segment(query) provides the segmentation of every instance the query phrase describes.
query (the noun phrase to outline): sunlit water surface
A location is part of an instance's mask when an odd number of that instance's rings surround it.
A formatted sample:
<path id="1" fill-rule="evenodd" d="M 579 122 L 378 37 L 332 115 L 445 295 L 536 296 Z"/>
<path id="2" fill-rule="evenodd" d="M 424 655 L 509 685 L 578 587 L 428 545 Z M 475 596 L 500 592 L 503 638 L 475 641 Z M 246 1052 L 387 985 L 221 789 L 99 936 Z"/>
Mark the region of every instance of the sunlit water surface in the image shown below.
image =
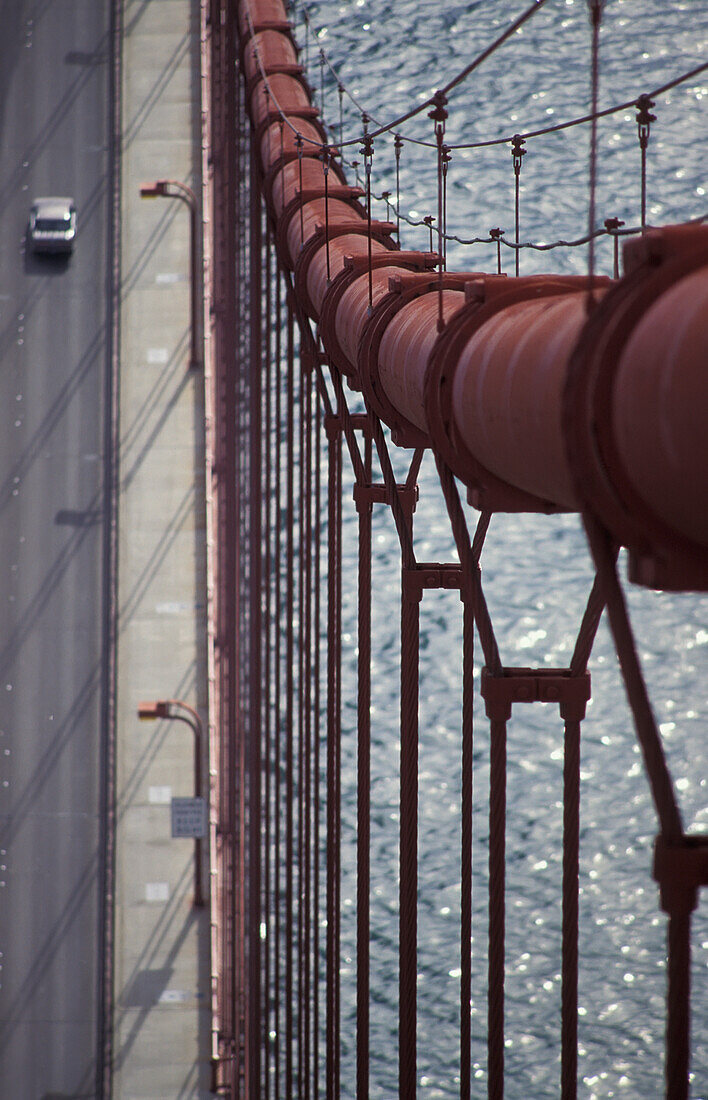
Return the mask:
<path id="1" fill-rule="evenodd" d="M 591 660 L 593 697 L 582 732 L 579 1095 L 583 1099 L 661 1096 L 665 995 L 665 924 L 650 871 L 656 820 L 609 633 L 603 621 Z M 516 710 L 509 737 L 506 1062 L 508 1100 L 559 1096 L 560 934 L 562 730 L 556 709 L 538 705 Z M 451 592 L 425 594 L 421 623 L 418 1095 L 451 1098 L 458 1092 L 460 741 L 461 620 L 459 599 Z M 447 0 L 312 0 L 308 7 L 316 31 L 304 52 L 319 100 L 321 46 L 344 84 L 375 121 L 389 122 L 445 84 L 525 8 L 521 3 Z M 375 510 L 372 747 L 372 946 L 371 1097 L 397 1095 L 399 547 L 388 510 Z M 504 661 L 513 665 L 566 665 L 593 574 L 578 517 L 496 516 L 483 555 L 484 583 Z M 587 6 L 580 0 L 553 0 L 453 94 L 445 139 L 452 144 L 490 139 L 583 115 L 589 105 L 590 39 Z M 629 596 L 642 661 L 688 828 L 708 829 L 708 741 L 706 737 L 706 598 L 631 590 Z M 708 6 L 693 0 L 607 0 L 601 36 L 600 107 L 633 99 L 706 61 Z M 661 225 L 706 214 L 705 135 L 708 73 L 658 99 L 648 154 L 648 221 Z M 589 128 L 585 126 L 528 142 L 521 175 L 521 239 L 539 242 L 577 238 L 587 230 Z M 345 661 L 342 926 L 343 1096 L 355 1095 L 356 608 L 354 587 L 345 585 L 344 638 Z M 485 235 L 499 225 L 513 238 L 513 173 L 509 146 L 454 151 L 448 183 L 448 232 L 466 238 Z M 475 1095 L 486 1095 L 486 913 L 488 732 L 478 703 L 475 735 L 473 1051 Z M 619 216 L 628 226 L 639 224 L 639 154 L 633 109 L 598 124 L 597 220 Z M 693 924 L 693 1097 L 708 1097 L 708 899 L 704 898 Z M 419 560 L 454 561 L 450 527 L 431 460 L 421 468 L 417 551 Z M 401 160 L 401 210 L 413 220 L 437 213 L 436 166 L 432 150 L 406 143 Z M 521 273 L 587 271 L 587 248 L 521 253 Z M 449 269 L 496 270 L 496 253 L 491 246 L 449 246 Z M 373 187 L 395 193 L 394 160 L 390 138 L 375 142 Z M 356 577 L 356 520 L 353 506 L 345 511 L 345 576 Z M 339 97 L 333 77 L 324 68 L 326 113 L 339 135 Z M 404 135 L 433 140 L 427 113 L 403 126 Z M 345 140 L 362 132 L 357 111 L 343 98 Z M 403 247 L 427 247 L 427 232 L 403 226 Z M 597 268 L 611 274 L 612 244 L 604 239 L 597 246 Z M 504 250 L 504 267 L 513 271 L 513 252 Z M 407 455 L 394 456 L 403 472 Z"/>

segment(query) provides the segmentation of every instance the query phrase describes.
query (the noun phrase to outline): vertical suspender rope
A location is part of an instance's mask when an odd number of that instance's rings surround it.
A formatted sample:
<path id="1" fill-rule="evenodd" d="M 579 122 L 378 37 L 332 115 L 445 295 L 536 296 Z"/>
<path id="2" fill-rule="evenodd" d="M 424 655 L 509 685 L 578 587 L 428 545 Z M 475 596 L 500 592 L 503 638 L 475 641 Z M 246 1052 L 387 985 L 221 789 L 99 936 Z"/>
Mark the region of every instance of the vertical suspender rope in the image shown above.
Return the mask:
<path id="1" fill-rule="evenodd" d="M 646 153 L 649 140 L 651 123 L 656 121 L 656 116 L 649 110 L 656 105 L 648 95 L 644 94 L 639 96 L 636 102 L 637 113 L 636 117 L 641 157 L 641 226 L 642 234 L 646 233 Z"/>
<path id="2" fill-rule="evenodd" d="M 468 604 L 473 611 L 487 668 L 493 676 L 502 675 L 502 665 L 491 621 L 481 585 L 478 563 L 490 519 L 489 513 L 482 513 L 473 544 L 471 546 L 457 486 L 451 471 L 441 459 L 436 456 L 436 464 L 463 572 L 461 593 L 465 601 L 464 635 L 465 639 L 463 699 L 463 795 L 462 852 L 463 876 L 467 865 L 469 889 L 465 890 L 463 884 L 461 929 L 461 1098 L 469 1094 L 469 1061 L 467 1035 L 469 1028 L 469 973 L 471 969 L 469 938 L 471 927 L 471 834 L 467 837 L 466 830 L 471 828 L 472 798 L 471 757 L 464 752 L 472 753 L 472 701 L 469 696 L 473 671 Z M 488 1013 L 488 1095 L 491 1100 L 502 1100 L 504 1087 L 504 899 L 506 792 L 506 721 L 511 711 L 496 709 L 492 715 L 488 701 L 487 713 L 491 720 L 490 783 Z"/>
<path id="3" fill-rule="evenodd" d="M 299 206 L 300 242 L 300 249 L 304 242 L 304 214 L 303 210 L 304 204 L 302 200 L 303 184 L 303 140 L 302 135 L 298 132 L 295 137 L 298 162 L 298 175 L 300 199 Z"/>
<path id="4" fill-rule="evenodd" d="M 488 705 L 487 712 L 490 722 L 490 798 L 489 821 L 489 937 L 488 960 L 488 1100 L 502 1100 L 504 1093 L 504 998 L 505 976 L 505 859 L 507 722 L 511 715 L 511 704 L 504 702 L 493 707 Z"/>
<path id="5" fill-rule="evenodd" d="M 452 157 L 450 149 L 447 145 L 443 145 L 441 150 L 442 168 L 442 193 L 443 197 L 442 214 L 442 242 L 443 246 L 442 261 L 444 270 L 447 270 L 447 182 L 449 167 Z"/>
<path id="6" fill-rule="evenodd" d="M 668 1100 L 687 1100 L 689 1093 L 690 1040 L 690 976 L 691 964 L 690 942 L 691 908 L 669 909 L 668 934 L 668 1011 L 666 1041 L 666 1056 L 665 1075 Z"/>
<path id="7" fill-rule="evenodd" d="M 592 33 L 591 48 L 591 118 L 589 166 L 588 247 L 588 275 L 589 283 L 586 299 L 586 310 L 590 310 L 594 304 L 593 285 L 595 270 L 595 245 L 594 230 L 596 199 L 597 167 L 597 119 L 599 88 L 599 35 L 604 0 L 588 0 Z"/>
<path id="8" fill-rule="evenodd" d="M 343 101 L 345 89 L 341 82 L 338 85 L 339 109 L 339 137 L 340 157 L 344 138 L 343 137 Z"/>
<path id="9" fill-rule="evenodd" d="M 358 592 L 358 698 L 357 702 L 358 742 L 357 765 L 357 977 L 356 1100 L 368 1100 L 369 1092 L 370 915 L 370 776 L 371 731 L 370 711 L 371 703 L 371 602 L 372 504 L 370 495 L 363 493 L 356 499 L 359 519 Z M 370 485 L 372 473 L 372 455 L 371 438 L 367 432 L 364 442 L 366 488 Z"/>
<path id="10" fill-rule="evenodd" d="M 413 563 L 404 559 L 402 567 L 401 618 L 400 787 L 400 872 L 399 895 L 399 1100 L 408 1100 L 416 1095 L 417 1075 L 416 1034 L 417 1012 L 417 880 L 418 786 L 418 741 L 419 615 L 422 590 L 417 583 Z"/>
<path id="11" fill-rule="evenodd" d="M 446 110 L 447 98 L 443 92 L 437 91 L 434 97 L 435 108 L 428 115 L 434 122 L 434 128 L 437 152 L 438 213 L 437 217 L 438 245 L 438 308 L 437 329 L 438 333 L 442 332 L 444 327 L 443 306 L 443 286 L 444 248 L 443 179 L 444 175 L 443 166 L 443 142 L 445 131 L 445 124 L 448 114 Z"/>
<path id="12" fill-rule="evenodd" d="M 279 120 L 280 162 L 280 176 L 281 194 L 285 194 L 285 169 L 284 146 L 284 122 L 281 116 Z"/>
<path id="13" fill-rule="evenodd" d="M 311 1064 L 312 1006 L 311 964 L 310 959 L 312 943 L 312 871 L 313 859 L 312 836 L 312 605 L 313 598 L 312 553 L 313 526 L 312 521 L 313 487 L 312 465 L 313 459 L 313 406 L 312 395 L 314 376 L 314 364 L 309 356 L 303 357 L 304 413 L 305 452 L 303 457 L 305 514 L 304 519 L 305 581 L 304 604 L 305 619 L 304 642 L 304 759 L 305 769 L 302 781 L 304 792 L 304 874 L 305 878 L 304 893 L 305 932 L 304 937 L 304 983 L 305 1023 L 303 1059 L 305 1070 L 304 1100 L 310 1100 Z"/>
<path id="14" fill-rule="evenodd" d="M 368 271 L 368 310 L 370 315 L 373 308 L 373 277 L 372 272 L 371 193 L 371 172 L 373 152 L 373 141 L 367 130 L 369 120 L 367 115 L 362 115 L 364 130 L 360 152 L 363 157 L 366 182 L 367 241 Z"/>
<path id="15" fill-rule="evenodd" d="M 523 156 L 526 155 L 525 144 L 525 139 L 518 134 L 513 136 L 511 143 L 511 148 L 515 180 L 515 241 L 516 245 L 515 254 L 515 274 L 518 278 L 520 267 L 520 207 L 519 203 L 520 187 L 520 174 Z"/>
<path id="16" fill-rule="evenodd" d="M 562 976 L 561 999 L 561 1100 L 575 1100 L 577 1093 L 577 1055 L 578 931 L 580 753 L 580 720 L 574 717 L 565 722 L 563 785 L 563 862 L 562 903 Z"/>
<path id="17" fill-rule="evenodd" d="M 339 766 L 341 642 L 341 541 L 341 433 L 339 416 L 330 416 L 326 422 L 329 450 L 328 491 L 328 558 L 327 749 L 327 951 L 326 976 L 326 1100 L 338 1100 L 339 1091 L 338 1032 L 338 1005 L 339 938 L 337 932 L 338 910 L 338 802 L 339 788 L 337 770 Z"/>
<path id="18" fill-rule="evenodd" d="M 263 918 L 266 934 L 263 957 L 264 1010 L 263 1014 L 264 1098 L 270 1100 L 272 1049 L 271 1036 L 271 1017 L 272 1007 L 270 958 L 272 947 L 272 925 L 271 860 L 272 832 L 273 726 L 272 722 L 273 654 L 273 564 L 271 551 L 272 521 L 272 407 L 273 359 L 272 324 L 273 255 L 269 228 L 266 223 L 264 246 L 265 293 L 264 382 L 264 428 L 261 441 L 263 462 L 265 471 L 265 487 L 263 517 L 264 525 L 264 604 L 265 618 L 264 643 L 264 691 L 263 720 L 264 797 L 265 817 L 263 840 L 263 861 L 264 881 Z"/>
<path id="19" fill-rule="evenodd" d="M 470 1100 L 471 1094 L 471 947 L 472 925 L 472 869 L 473 765 L 474 635 L 474 618 L 472 597 L 463 576 L 460 593 L 463 609 L 463 687 L 462 720 L 461 799 L 461 900 L 460 923 L 460 1100 Z"/>
<path id="20" fill-rule="evenodd" d="M 322 118 L 325 117 L 324 83 L 325 55 L 323 49 L 320 47 L 319 56 L 320 84 L 320 109 Z"/>
<path id="21" fill-rule="evenodd" d="M 400 204 L 401 200 L 400 195 L 400 165 L 401 153 L 404 142 L 400 135 L 396 134 L 394 140 L 394 151 L 396 166 L 396 227 L 397 238 L 400 248 Z"/>
<path id="22" fill-rule="evenodd" d="M 580 738 L 580 722 L 585 713 L 585 706 L 574 709 L 567 704 L 561 704 L 561 714 L 565 722 L 563 785 L 563 860 L 562 883 L 562 974 L 561 997 L 561 1100 L 575 1100 L 577 1093 L 578 995 L 579 874 Z M 570 675 L 577 678 L 586 671 L 592 647 L 604 606 L 601 586 L 596 576 L 587 604 L 570 664 Z"/>
<path id="23" fill-rule="evenodd" d="M 330 151 L 329 147 L 326 143 L 322 148 L 322 154 L 324 177 L 325 224 L 326 265 L 327 269 L 327 286 L 331 281 L 330 249 L 329 228 L 329 186 L 328 186 Z"/>
<path id="24" fill-rule="evenodd" d="M 399 1053 L 398 1091 L 400 1100 L 415 1096 L 417 1075 L 416 1038 L 417 1005 L 417 925 L 418 735 L 419 618 L 419 607 L 422 589 L 416 570 L 412 525 L 412 502 L 404 507 L 397 486 L 381 423 L 375 415 L 369 417 L 386 489 L 387 500 L 391 508 L 401 547 L 401 665 L 400 740 L 401 746 L 399 844 Z M 421 455 L 415 453 L 411 470 L 417 470 Z"/>
<path id="25" fill-rule="evenodd" d="M 320 960 L 319 932 L 320 916 L 320 769 L 321 649 L 320 645 L 321 615 L 320 586 L 321 582 L 321 521 L 322 495 L 321 472 L 322 442 L 322 416 L 317 402 L 315 408 L 315 458 L 314 463 L 315 485 L 314 578 L 314 672 L 313 697 L 314 733 L 313 768 L 314 776 L 313 839 L 314 877 L 313 948 L 312 972 L 313 994 L 313 1099 L 319 1100 L 319 1006 Z"/>
<path id="26" fill-rule="evenodd" d="M 270 113 L 271 109 L 271 95 L 269 83 L 268 84 L 267 78 L 264 82 L 264 88 L 265 110 L 267 117 Z M 270 152 L 271 142 L 270 127 L 266 131 L 267 154 L 268 162 L 270 162 Z M 254 58 L 257 64 L 260 64 L 257 51 L 254 51 Z"/>
<path id="27" fill-rule="evenodd" d="M 301 10 L 304 32 L 305 71 L 309 70 L 309 19 L 307 10 L 305 4 L 301 2 Z"/>
<path id="28" fill-rule="evenodd" d="M 604 223 L 606 229 L 613 239 L 613 278 L 619 279 L 619 237 L 617 231 L 625 222 L 617 218 L 607 218 Z"/>
<path id="29" fill-rule="evenodd" d="M 501 240 L 503 236 L 503 230 L 497 227 L 489 229 L 489 236 L 496 243 L 497 265 L 497 273 L 501 275 L 502 273 L 501 250 Z"/>
<path id="30" fill-rule="evenodd" d="M 294 322 L 292 302 L 288 298 L 287 323 L 287 411 L 286 464 L 286 628 L 285 665 L 286 687 L 285 741 L 286 797 L 286 873 L 285 896 L 286 938 L 285 964 L 286 1054 L 285 1093 L 288 1098 L 294 1095 L 293 1060 L 294 1021 L 293 1017 L 294 995 L 293 953 L 294 949 L 293 915 L 294 899 L 293 865 L 294 843 L 294 762 L 293 758 L 294 698 L 294 466 Z"/>
<path id="31" fill-rule="evenodd" d="M 307 919 L 306 876 L 305 869 L 307 857 L 305 834 L 306 795 L 305 784 L 305 716 L 307 687 L 305 670 L 306 598 L 306 581 L 305 577 L 307 550 L 306 523 L 307 492 L 306 449 L 307 419 L 306 394 L 306 365 L 300 338 L 297 376 L 298 386 L 297 410 L 298 418 L 298 452 L 296 463 L 298 474 L 298 606 L 297 613 L 298 635 L 298 762 L 297 796 L 298 800 L 298 1097 L 304 1097 L 307 1090 L 307 1069 L 305 1054 L 306 1034 L 309 1008 L 305 996 L 306 977 L 305 946 Z"/>
<path id="32" fill-rule="evenodd" d="M 429 233 L 429 250 L 431 253 L 434 251 L 433 244 L 433 225 L 435 218 L 431 215 L 426 215 L 423 219 L 424 224 L 428 227 Z"/>
<path id="33" fill-rule="evenodd" d="M 335 646 L 335 632 L 337 628 L 335 574 L 337 558 L 336 541 L 336 512 L 337 456 L 338 424 L 335 416 L 327 420 L 328 454 L 328 545 L 327 650 L 327 752 L 326 777 L 326 1100 L 333 1100 L 334 1093 L 333 1084 L 334 1010 L 333 1006 L 334 988 L 334 820 L 335 714 L 336 702 L 335 687 L 336 669 Z"/>
<path id="34" fill-rule="evenodd" d="M 236 743 L 234 747 L 234 776 L 237 793 L 232 817 L 237 843 L 233 864 L 233 876 L 236 905 L 233 914 L 232 993 L 233 1032 L 232 1037 L 232 1081 L 247 1080 L 248 1067 L 244 1052 L 247 1031 L 246 1018 L 247 1007 L 245 961 L 246 911 L 246 851 L 245 790 L 246 786 L 245 741 L 243 734 L 243 685 L 241 679 L 242 652 L 244 647 L 243 610 L 246 604 L 242 580 L 246 555 L 245 541 L 239 524 L 236 533 L 238 547 L 235 578 L 236 598 L 234 629 L 236 639 L 233 678 L 233 718 Z M 248 297 L 240 288 L 247 283 L 246 268 L 247 245 L 245 224 L 250 185 L 247 129 L 240 124 L 237 162 L 240 188 L 245 194 L 237 218 L 236 311 L 238 317 L 248 316 Z M 248 329 L 245 324 L 239 327 L 235 407 L 237 443 L 235 448 L 236 516 L 240 517 L 245 512 L 245 436 L 243 418 L 243 398 L 244 376 L 248 369 L 245 333 Z M 240 122 L 244 117 L 242 89 L 237 97 L 237 114 Z M 228 789 L 225 795 L 231 807 L 233 795 Z"/>
<path id="35" fill-rule="evenodd" d="M 248 1031 L 249 1097 L 253 1100 L 261 1100 L 261 1037 L 259 1023 L 261 1019 L 261 945 L 260 934 L 261 912 L 261 750 L 262 615 L 261 610 L 262 573 L 261 414 L 261 266 L 262 257 L 261 204 L 257 175 L 255 149 L 251 148 L 251 199 L 249 257 L 251 355 L 250 369 L 249 438 L 249 615 L 249 682 L 248 686 L 249 732 L 249 773 L 248 796 L 249 852 L 249 905 L 248 970 L 249 1024 Z"/>
<path id="36" fill-rule="evenodd" d="M 337 622 L 335 646 L 337 675 L 336 679 L 335 738 L 335 824 L 334 851 L 335 857 L 334 880 L 334 914 L 335 924 L 334 947 L 335 962 L 334 975 L 334 1032 L 333 1072 L 334 1100 L 339 1100 L 340 1094 L 341 1060 L 341 986 L 340 971 L 341 945 L 341 741 L 342 733 L 341 718 L 342 700 L 341 696 L 342 668 L 341 628 L 342 622 L 342 467 L 341 422 L 343 411 L 339 409 L 339 424 L 340 432 L 338 442 L 336 501 L 336 540 L 338 556 L 335 583 Z"/>
<path id="37" fill-rule="evenodd" d="M 281 534 L 282 466 L 281 434 L 282 420 L 281 377 L 282 355 L 282 293 L 278 273 L 276 256 L 275 369 L 274 375 L 275 397 L 274 436 L 275 460 L 274 512 L 275 614 L 274 649 L 274 705 L 275 727 L 274 770 L 274 931 L 273 967 L 275 1048 L 274 1053 L 274 1100 L 280 1100 L 280 1065 L 282 1054 L 281 1031 L 281 891 L 281 818 L 282 808 L 281 787 L 281 743 L 286 731 L 283 720 L 281 692 L 282 567 L 281 562 L 282 545 Z"/>

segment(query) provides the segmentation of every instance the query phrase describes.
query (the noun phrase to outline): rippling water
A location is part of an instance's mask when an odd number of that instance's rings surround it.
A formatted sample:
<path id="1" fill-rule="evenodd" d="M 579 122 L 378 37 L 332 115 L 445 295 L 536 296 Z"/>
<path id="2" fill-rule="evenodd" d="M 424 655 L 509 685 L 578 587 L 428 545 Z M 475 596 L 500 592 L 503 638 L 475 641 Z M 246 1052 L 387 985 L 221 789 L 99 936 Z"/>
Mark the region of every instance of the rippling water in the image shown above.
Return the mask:
<path id="1" fill-rule="evenodd" d="M 581 826 L 580 1098 L 661 1096 L 665 992 L 665 924 L 650 871 L 656 820 L 610 638 L 603 622 L 591 661 L 593 697 L 583 735 Z M 559 1095 L 560 925 L 562 734 L 557 712 L 538 706 L 516 711 L 509 738 L 507 1096 L 513 1100 Z M 454 594 L 430 594 L 422 605 L 421 668 L 419 983 L 419 1095 L 450 1098 L 456 1094 L 459 957 L 460 605 Z M 523 3 L 445 0 L 310 0 L 310 17 L 319 34 L 308 46 L 311 81 L 319 92 L 319 47 L 323 47 L 345 86 L 375 120 L 387 123 L 446 83 L 524 9 Z M 396 1095 L 398 799 L 399 552 L 390 517 L 382 508 L 375 515 L 372 795 L 372 1098 Z M 522 516 L 495 517 L 483 556 L 485 586 L 505 662 L 554 666 L 567 664 L 592 574 L 578 518 Z M 583 115 L 589 106 L 590 38 L 586 4 L 579 0 L 553 0 L 453 94 L 446 137 L 451 143 L 485 140 Z M 688 827 L 707 830 L 708 749 L 705 735 L 707 600 L 693 595 L 658 594 L 632 589 L 629 595 L 642 660 Z M 601 37 L 600 107 L 633 99 L 706 61 L 708 6 L 698 0 L 607 0 Z M 648 155 L 648 221 L 661 225 L 707 213 L 705 151 L 708 73 L 658 99 Z M 529 141 L 522 169 L 521 238 L 538 242 L 582 236 L 587 228 L 588 126 Z M 350 592 L 345 610 L 345 691 L 343 945 L 344 1096 L 354 1095 L 355 865 L 355 594 Z M 448 231 L 462 237 L 485 236 L 490 226 L 501 226 L 513 237 L 513 175 L 509 146 L 454 152 L 448 184 Z M 476 716 L 473 1060 L 478 1095 L 485 1095 L 486 877 L 488 735 L 480 706 Z M 616 215 L 632 226 L 639 222 L 639 154 L 633 109 L 599 122 L 597 220 Z M 693 919 L 693 1097 L 708 1098 L 708 898 Z M 432 462 L 421 471 L 417 550 L 420 560 L 453 560 L 452 539 Z M 430 150 L 407 143 L 401 161 L 402 208 L 414 221 L 437 211 L 435 162 Z M 587 250 L 521 253 L 521 272 L 586 270 Z M 448 268 L 495 270 L 496 255 L 489 246 L 450 246 Z M 391 141 L 376 142 L 374 188 L 396 192 Z M 356 576 L 356 524 L 353 508 L 345 512 L 345 575 Z M 332 76 L 325 70 L 325 109 L 338 130 L 340 102 Z M 431 141 L 431 122 L 424 116 L 404 126 L 405 135 Z M 360 133 L 357 112 L 344 98 L 344 138 Z M 403 247 L 426 247 L 427 232 L 404 227 Z M 599 242 L 598 268 L 611 274 L 612 244 Z"/>

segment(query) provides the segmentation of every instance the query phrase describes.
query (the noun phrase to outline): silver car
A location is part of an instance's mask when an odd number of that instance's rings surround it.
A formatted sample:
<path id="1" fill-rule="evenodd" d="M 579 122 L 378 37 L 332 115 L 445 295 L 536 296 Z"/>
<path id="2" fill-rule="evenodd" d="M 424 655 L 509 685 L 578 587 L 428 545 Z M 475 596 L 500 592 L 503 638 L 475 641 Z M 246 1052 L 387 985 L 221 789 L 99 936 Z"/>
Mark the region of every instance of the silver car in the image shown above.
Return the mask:
<path id="1" fill-rule="evenodd" d="M 36 253 L 72 253 L 76 233 L 76 207 L 72 197 L 39 197 L 34 200 L 30 212 L 28 236 L 31 250 Z"/>

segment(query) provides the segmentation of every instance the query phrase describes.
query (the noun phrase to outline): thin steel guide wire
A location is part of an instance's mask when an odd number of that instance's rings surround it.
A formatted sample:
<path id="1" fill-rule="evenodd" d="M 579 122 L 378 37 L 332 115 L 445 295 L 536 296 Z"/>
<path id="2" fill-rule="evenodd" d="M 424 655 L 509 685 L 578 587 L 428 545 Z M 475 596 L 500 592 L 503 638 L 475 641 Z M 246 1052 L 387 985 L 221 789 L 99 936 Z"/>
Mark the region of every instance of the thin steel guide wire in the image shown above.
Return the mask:
<path id="1" fill-rule="evenodd" d="M 592 32 L 591 55 L 591 108 L 592 120 L 590 138 L 589 161 L 588 250 L 588 277 L 589 283 L 586 298 L 586 307 L 589 312 L 594 302 L 595 251 L 593 231 L 595 220 L 597 169 L 597 107 L 599 92 L 599 38 L 603 4 L 603 0 L 588 0 Z"/>

